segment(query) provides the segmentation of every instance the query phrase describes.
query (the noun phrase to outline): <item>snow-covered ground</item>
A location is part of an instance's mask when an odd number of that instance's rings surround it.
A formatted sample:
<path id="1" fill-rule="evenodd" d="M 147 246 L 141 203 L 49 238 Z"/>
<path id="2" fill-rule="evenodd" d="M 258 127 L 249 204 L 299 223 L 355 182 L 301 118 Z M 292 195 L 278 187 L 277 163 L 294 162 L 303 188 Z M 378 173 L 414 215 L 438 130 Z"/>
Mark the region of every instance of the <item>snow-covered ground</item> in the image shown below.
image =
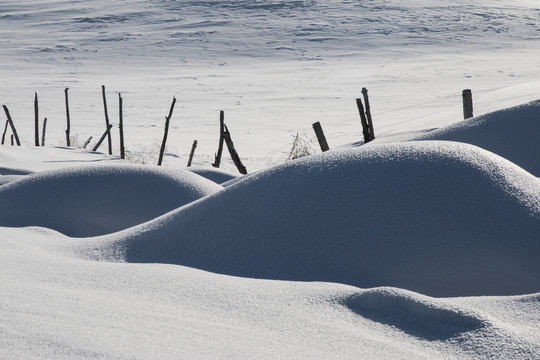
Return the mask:
<path id="1" fill-rule="evenodd" d="M 24 146 L 0 146 L 0 358 L 427 358 L 540 358 L 540 179 L 540 102 L 540 29 L 540 5 L 534 0 L 489 1 L 373 0 L 369 1 L 323 0 L 233 0 L 0 1 L 0 103 L 8 106 Z M 114 156 L 79 149 L 89 136 L 98 139 L 105 127 L 100 85 L 106 85 L 111 123 L 118 124 L 118 91 L 124 98 L 127 162 L 118 159 L 118 136 L 114 130 Z M 219 110 L 223 110 L 237 150 L 251 175 L 239 178 L 225 150 L 223 170 L 211 168 L 219 137 Z M 321 121 L 332 151 L 285 162 L 297 132 L 319 153 L 310 124 Z M 377 140 L 365 145 L 355 101 L 363 87 L 368 87 Z M 39 94 L 40 118 L 48 117 L 46 147 L 34 147 L 34 91 Z M 173 96 L 179 100 L 172 118 L 164 167 L 155 167 L 164 124 Z M 69 87 L 74 147 L 65 147 L 64 88 Z M 475 117 L 462 122 L 461 89 L 472 88 Z M 193 168 L 184 167 L 194 139 L 199 140 Z"/>

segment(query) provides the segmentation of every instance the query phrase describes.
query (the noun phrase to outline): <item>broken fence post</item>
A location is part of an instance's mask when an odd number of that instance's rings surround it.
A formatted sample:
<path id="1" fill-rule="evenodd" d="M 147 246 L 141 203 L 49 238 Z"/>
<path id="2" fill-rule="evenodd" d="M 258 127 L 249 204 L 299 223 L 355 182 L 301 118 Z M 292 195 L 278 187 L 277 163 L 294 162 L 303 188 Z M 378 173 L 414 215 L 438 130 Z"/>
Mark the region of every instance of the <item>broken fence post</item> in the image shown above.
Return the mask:
<path id="1" fill-rule="evenodd" d="M 109 129 L 110 129 L 109 125 L 110 125 L 108 113 L 106 98 L 105 90 L 105 86 L 103 85 L 102 85 L 102 93 L 104 109 L 106 126 L 107 131 L 106 132 L 108 140 L 108 147 L 109 155 L 112 155 L 112 138 Z"/>
<path id="2" fill-rule="evenodd" d="M 101 144 L 104 140 L 106 136 L 108 136 L 109 133 L 110 135 L 110 131 L 112 127 L 113 126 L 109 124 L 109 125 L 108 129 L 104 132 L 102 136 L 98 142 L 94 147 L 92 150 L 93 151 L 97 151 Z"/>
<path id="3" fill-rule="evenodd" d="M 197 140 L 194 140 L 190 153 L 187 165 L 187 167 L 190 167 L 192 163 L 192 161 L 196 147 L 197 147 Z"/>
<path id="4" fill-rule="evenodd" d="M 465 89 L 462 91 L 463 105 L 463 109 L 464 119 L 467 119 L 473 117 L 473 106 L 472 93 L 470 89 Z"/>
<path id="5" fill-rule="evenodd" d="M 217 155 L 216 153 L 215 158 L 215 160 L 213 164 L 212 163 L 213 167 L 219 168 L 222 154 L 224 138 L 225 127 L 224 124 L 224 112 L 222 109 L 220 112 L 220 136 Z"/>
<path id="6" fill-rule="evenodd" d="M 34 121 L 35 125 L 35 146 L 40 146 L 39 137 L 39 112 L 38 97 L 37 92 L 35 92 L 34 107 L 34 111 L 35 117 Z"/>
<path id="7" fill-rule="evenodd" d="M 321 148 L 322 152 L 328 151 L 329 147 L 321 125 L 320 122 L 317 122 L 312 125 L 314 130 L 316 134 L 317 139 Z"/>
<path id="8" fill-rule="evenodd" d="M 169 112 L 168 116 L 166 118 L 165 126 L 164 135 L 161 146 L 158 162 L 159 167 L 162 163 L 163 158 L 167 139 L 169 127 L 170 120 L 172 116 L 174 107 L 176 102 L 176 98 L 174 96 L 173 99 Z"/>
<path id="9" fill-rule="evenodd" d="M 224 125 L 224 132 L 223 137 L 226 143 L 231 157 L 234 163 L 238 170 L 241 174 L 245 175 L 247 174 L 247 170 L 245 166 L 243 165 L 237 152 L 235 148 L 229 131 L 226 125 Z"/>
<path id="10" fill-rule="evenodd" d="M 1 144 L 2 145 L 4 145 L 5 139 L 5 137 L 9 123 L 8 119 L 7 121 L 6 119 L 5 126 L 2 137 Z"/>
<path id="11" fill-rule="evenodd" d="M 41 146 L 45 146 L 45 136 L 46 132 L 47 118 L 44 118 L 42 129 L 41 144 Z"/>
<path id="12" fill-rule="evenodd" d="M 362 88 L 362 92 L 364 99 L 365 107 L 365 111 L 370 137 L 370 141 L 375 139 L 372 118 L 370 110 L 370 106 L 367 88 L 363 87 L 365 88 Z"/>
<path id="13" fill-rule="evenodd" d="M 359 98 L 356 99 L 357 106 L 361 120 L 361 122 L 363 130 L 364 143 L 367 143 L 371 140 L 370 137 L 369 127 L 362 102 L 363 101 Z"/>
<path id="14" fill-rule="evenodd" d="M 70 144 L 70 118 L 69 103 L 68 92 L 69 88 L 66 87 L 64 91 L 65 95 L 65 102 L 66 114 L 66 118 L 67 126 L 65 131 L 66 135 L 66 143 L 69 148 Z"/>
<path id="15" fill-rule="evenodd" d="M 90 142 L 92 140 L 93 136 L 90 136 L 84 144 L 83 147 L 85 150 L 86 148 Z"/>
<path id="16" fill-rule="evenodd" d="M 18 135 L 14 126 L 14 124 L 9 112 L 9 111 L 6 105 L 3 105 L 3 108 L 6 114 L 8 121 L 13 133 L 13 135 L 18 146 L 22 145 L 20 143 L 20 141 Z"/>
<path id="17" fill-rule="evenodd" d="M 120 146 L 120 157 L 121 159 L 125 159 L 124 137 L 123 126 L 123 100 L 121 95 L 119 92 L 119 126 Z"/>

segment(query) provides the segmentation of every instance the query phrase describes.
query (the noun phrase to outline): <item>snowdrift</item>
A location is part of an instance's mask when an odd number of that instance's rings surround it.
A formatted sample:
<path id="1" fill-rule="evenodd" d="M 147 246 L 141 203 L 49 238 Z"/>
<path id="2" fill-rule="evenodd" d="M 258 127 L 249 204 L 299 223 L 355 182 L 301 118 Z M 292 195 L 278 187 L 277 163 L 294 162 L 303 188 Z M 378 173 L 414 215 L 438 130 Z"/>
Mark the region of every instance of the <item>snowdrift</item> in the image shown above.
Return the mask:
<path id="1" fill-rule="evenodd" d="M 169 211 L 222 189 L 219 185 L 195 174 L 185 171 L 138 165 L 105 165 L 107 166 L 77 167 L 36 173 L 0 186 L 0 226 L 20 227 L 25 226 L 41 226 L 56 230 L 70 236 L 85 237 L 106 234 L 137 225 L 157 217 Z"/>
<path id="2" fill-rule="evenodd" d="M 536 176 L 540 176 L 540 143 L 537 136 L 530 136 L 534 134 L 540 134 L 540 99 L 526 104 L 497 111 L 481 116 L 469 119 L 415 138 L 412 140 L 445 140 L 462 142 L 472 144 L 497 154 L 509 160 L 522 167 Z"/>
<path id="3" fill-rule="evenodd" d="M 219 273 L 246 277 L 290 280 L 339 282 L 360 287 L 393 286 L 435 296 L 451 296 L 521 294 L 540 290 L 540 265 L 537 260 L 540 248 L 540 184 L 537 178 L 504 159 L 477 147 L 454 142 L 427 141 L 373 146 L 327 153 L 289 163 L 249 177 L 211 196 L 172 212 L 141 227 L 113 235 L 97 251 L 98 258 L 122 261 L 180 264 Z"/>

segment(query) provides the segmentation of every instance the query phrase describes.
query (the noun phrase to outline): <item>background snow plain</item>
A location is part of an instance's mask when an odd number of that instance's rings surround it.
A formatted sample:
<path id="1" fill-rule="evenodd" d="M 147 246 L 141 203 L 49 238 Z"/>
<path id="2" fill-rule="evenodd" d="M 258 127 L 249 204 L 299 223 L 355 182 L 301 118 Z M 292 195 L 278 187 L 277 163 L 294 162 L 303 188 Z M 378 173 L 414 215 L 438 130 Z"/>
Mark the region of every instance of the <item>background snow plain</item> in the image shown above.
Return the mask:
<path id="1" fill-rule="evenodd" d="M 0 2 L 1 103 L 9 107 L 24 147 L 0 147 L 0 311 L 0 355 L 4 358 L 415 358 L 539 358 L 540 286 L 540 190 L 538 161 L 540 120 L 539 37 L 540 6 L 534 1 L 424 1 L 239 0 L 9 1 Z M 100 87 L 106 84 L 111 117 L 116 118 L 118 91 L 124 98 L 128 161 L 76 148 L 90 136 L 99 137 L 104 126 Z M 233 164 L 225 160 L 222 171 L 209 167 L 217 147 L 219 110 L 223 110 L 239 154 L 252 175 L 235 179 Z M 285 163 L 294 135 L 299 133 L 317 149 L 310 126 L 320 120 L 333 151 Z M 355 102 L 363 86 L 369 89 L 377 140 L 364 147 Z M 33 92 L 39 93 L 41 117 L 48 117 L 47 147 L 33 147 Z M 166 114 L 174 94 L 177 100 L 163 168 L 148 165 L 156 162 Z M 74 148 L 65 148 L 64 88 L 69 87 Z M 472 88 L 477 117 L 462 123 L 461 89 Z M 197 139 L 196 168 L 184 171 L 192 140 Z"/>

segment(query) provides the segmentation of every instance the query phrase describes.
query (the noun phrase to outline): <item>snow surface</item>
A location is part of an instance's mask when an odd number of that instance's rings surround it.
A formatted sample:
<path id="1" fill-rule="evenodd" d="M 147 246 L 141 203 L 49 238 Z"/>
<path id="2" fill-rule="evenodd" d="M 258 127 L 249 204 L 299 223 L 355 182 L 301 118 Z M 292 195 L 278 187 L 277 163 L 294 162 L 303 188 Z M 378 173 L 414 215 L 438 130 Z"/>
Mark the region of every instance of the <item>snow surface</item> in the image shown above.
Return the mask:
<path id="1" fill-rule="evenodd" d="M 537 259 L 540 250 L 539 116 L 540 80 L 539 6 L 536 0 L 376 0 L 359 2 L 344 0 L 228 0 L 20 1 L 0 1 L 0 102 L 8 106 L 24 146 L 0 146 L 0 358 L 119 358 L 241 358 L 528 359 L 540 357 L 540 269 Z M 91 135 L 91 147 L 104 131 L 101 85 L 106 85 L 111 122 L 117 126 L 118 92 L 124 97 L 127 161 L 119 160 L 116 128 L 113 132 L 113 156 L 80 149 Z M 237 150 L 251 175 L 239 177 L 225 150 L 222 170 L 209 167 L 217 148 L 219 110 L 223 110 Z M 284 163 L 297 133 L 318 153 L 310 124 L 320 120 L 333 151 Z M 377 140 L 362 146 L 361 128 L 354 100 L 365 85 L 369 90 Z M 33 92 L 39 93 L 40 119 L 48 117 L 46 147 L 34 147 Z M 165 119 L 173 95 L 179 100 L 172 118 L 164 167 L 155 167 Z M 461 89 L 472 88 L 476 117 L 462 122 Z M 73 146 L 65 148 L 64 88 L 69 87 Z M 184 169 L 194 138 L 198 141 L 193 168 Z"/>

